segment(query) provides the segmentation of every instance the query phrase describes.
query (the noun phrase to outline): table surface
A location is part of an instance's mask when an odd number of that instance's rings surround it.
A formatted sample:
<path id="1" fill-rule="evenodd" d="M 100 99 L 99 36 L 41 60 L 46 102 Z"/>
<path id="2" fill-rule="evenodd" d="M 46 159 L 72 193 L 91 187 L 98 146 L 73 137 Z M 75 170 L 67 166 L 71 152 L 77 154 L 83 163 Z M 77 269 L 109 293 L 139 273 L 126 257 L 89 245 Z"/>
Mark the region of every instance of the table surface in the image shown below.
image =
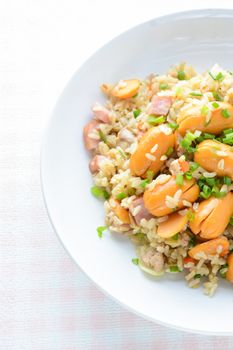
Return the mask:
<path id="1" fill-rule="evenodd" d="M 82 62 L 99 47 L 113 37 L 134 25 L 159 15 L 186 9 L 206 7 L 219 7 L 219 1 L 195 1 L 166 0 L 162 1 L 150 0 L 139 1 L 75 0 L 9 0 L 0 2 L 0 279 L 0 350 L 29 350 L 150 349 L 222 349 L 227 350 L 233 348 L 233 338 L 197 335 L 181 332 L 146 321 L 127 311 L 99 291 L 72 261 L 59 242 L 49 222 L 41 195 L 39 173 L 40 146 L 44 130 L 48 121 L 51 109 L 69 78 Z M 222 0 L 221 7 L 232 7 L 232 1 Z"/>

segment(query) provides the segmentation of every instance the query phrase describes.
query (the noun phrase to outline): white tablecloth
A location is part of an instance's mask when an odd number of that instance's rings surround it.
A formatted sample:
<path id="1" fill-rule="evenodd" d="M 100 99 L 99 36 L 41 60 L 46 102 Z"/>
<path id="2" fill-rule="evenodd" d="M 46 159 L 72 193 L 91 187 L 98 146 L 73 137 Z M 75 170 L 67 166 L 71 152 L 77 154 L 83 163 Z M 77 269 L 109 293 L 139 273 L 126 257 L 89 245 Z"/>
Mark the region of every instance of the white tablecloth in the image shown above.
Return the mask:
<path id="1" fill-rule="evenodd" d="M 100 46 L 114 36 L 134 25 L 156 16 L 170 12 L 192 8 L 204 7 L 203 1 L 192 1 L 120 0 L 116 1 L 104 0 L 39 0 L 1 0 L 0 5 L 0 350 L 29 350 L 148 349 L 233 349 L 233 339 L 229 337 L 220 338 L 196 335 L 180 332 L 148 322 L 126 311 L 96 289 L 88 279 L 71 260 L 60 244 L 48 220 L 41 195 L 39 173 L 39 160 L 42 135 L 49 118 L 50 111 L 68 79 L 83 61 Z M 204 1 L 206 7 L 233 5 L 231 1 L 213 1 Z"/>

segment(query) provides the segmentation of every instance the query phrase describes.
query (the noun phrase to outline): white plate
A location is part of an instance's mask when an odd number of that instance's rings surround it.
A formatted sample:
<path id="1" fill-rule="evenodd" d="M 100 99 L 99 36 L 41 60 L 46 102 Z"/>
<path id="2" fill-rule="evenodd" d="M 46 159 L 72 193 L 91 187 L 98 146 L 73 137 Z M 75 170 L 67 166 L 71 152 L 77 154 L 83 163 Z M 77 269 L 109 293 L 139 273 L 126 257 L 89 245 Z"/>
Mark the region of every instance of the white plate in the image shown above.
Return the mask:
<path id="1" fill-rule="evenodd" d="M 135 254 L 132 244 L 120 236 L 105 233 L 102 240 L 97 237 L 96 227 L 104 223 L 104 206 L 90 195 L 92 180 L 88 168 L 88 155 L 84 149 L 82 141 L 82 129 L 91 116 L 90 109 L 94 101 L 104 100 L 98 86 L 103 82 L 114 82 L 123 78 L 138 77 L 142 78 L 153 72 L 161 73 L 166 72 L 170 65 L 184 61 L 192 64 L 199 70 L 205 70 L 217 62 L 227 69 L 233 69 L 233 10 L 198 10 L 171 15 L 150 21 L 133 28 L 110 42 L 91 57 L 72 78 L 56 105 L 43 145 L 41 162 L 43 191 L 50 218 L 58 235 L 69 253 L 87 275 L 104 291 L 131 310 L 153 321 L 190 331 L 224 335 L 233 333 L 233 285 L 222 283 L 213 299 L 203 295 L 202 290 L 189 289 L 183 279 L 168 275 L 158 280 L 146 277 L 131 261 Z"/>

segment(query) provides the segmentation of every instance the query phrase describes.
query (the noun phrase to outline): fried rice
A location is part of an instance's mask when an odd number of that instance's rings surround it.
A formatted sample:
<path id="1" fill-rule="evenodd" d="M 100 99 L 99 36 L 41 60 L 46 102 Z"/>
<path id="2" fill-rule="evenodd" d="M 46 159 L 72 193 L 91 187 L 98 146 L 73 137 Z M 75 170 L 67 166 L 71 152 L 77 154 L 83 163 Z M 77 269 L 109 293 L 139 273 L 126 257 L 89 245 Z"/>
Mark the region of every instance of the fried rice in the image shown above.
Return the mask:
<path id="1" fill-rule="evenodd" d="M 233 244 L 233 229 L 230 222 L 218 237 L 226 237 L 228 244 L 227 252 L 223 254 L 221 244 L 212 252 L 201 251 L 193 258 L 189 253 L 192 248 L 209 240 L 193 232 L 190 227 L 190 223 L 194 218 L 200 207 L 201 203 L 217 193 L 216 198 L 222 198 L 233 190 L 231 178 L 226 181 L 216 173 L 224 170 L 226 155 L 220 149 L 217 156 L 221 157 L 216 171 L 211 171 L 193 161 L 197 145 L 204 140 L 215 140 L 223 142 L 222 131 L 217 134 L 205 133 L 198 129 L 192 131 L 193 138 L 190 146 L 184 147 L 185 134 L 181 135 L 176 131 L 179 126 L 178 120 L 183 114 L 185 118 L 191 115 L 205 115 L 206 126 L 211 122 L 211 113 L 221 102 L 233 104 L 233 74 L 216 64 L 211 69 L 199 74 L 192 67 L 183 63 L 173 67 L 165 74 L 152 74 L 143 80 L 137 79 L 140 83 L 136 93 L 126 98 L 121 98 L 112 90 L 117 88 L 115 84 L 103 84 L 101 88 L 106 97 L 106 102 L 104 106 L 96 103 L 93 108 L 93 120 L 98 122 L 98 127 L 89 128 L 84 137 L 91 139 L 94 146 L 89 147 L 92 157 L 90 167 L 93 177 L 94 185 L 91 190 L 96 197 L 104 200 L 104 206 L 106 214 L 106 226 L 100 227 L 98 231 L 100 237 L 106 227 L 111 231 L 127 236 L 135 246 L 137 257 L 132 260 L 141 270 L 155 276 L 159 276 L 165 273 L 177 273 L 184 272 L 184 277 L 189 287 L 193 288 L 204 287 L 204 293 L 211 296 L 215 293 L 220 278 L 226 278 L 229 267 L 229 258 Z M 131 158 L 137 149 L 143 136 L 150 128 L 159 128 L 165 135 L 176 134 L 176 145 L 160 156 L 161 167 L 158 172 L 148 171 L 142 176 L 131 172 L 130 165 Z M 144 208 L 144 204 L 139 199 L 143 198 L 145 191 L 152 191 L 158 186 L 162 186 L 173 176 L 177 183 L 183 184 L 184 179 L 192 178 L 199 188 L 199 195 L 195 201 L 183 200 L 181 209 L 177 207 L 181 197 L 181 190 L 177 190 L 173 196 L 166 196 L 165 206 L 171 210 L 167 215 L 155 215 Z M 187 219 L 187 223 L 182 226 L 181 230 L 170 237 L 165 238 L 158 234 L 158 228 L 162 223 L 166 223 L 175 212 Z M 168 97 L 171 102 L 166 113 L 151 113 L 153 96 L 162 97 Z M 154 144 L 150 152 L 144 154 L 148 161 L 155 162 L 156 158 L 154 154 L 158 151 L 159 144 Z M 189 168 L 185 170 L 180 169 L 180 165 L 183 161 L 187 163 Z M 124 89 L 126 84 L 124 80 L 118 83 L 118 89 Z M 214 181 L 215 189 L 207 184 L 210 179 Z M 190 172 L 190 166 L 193 162 L 196 166 Z"/>

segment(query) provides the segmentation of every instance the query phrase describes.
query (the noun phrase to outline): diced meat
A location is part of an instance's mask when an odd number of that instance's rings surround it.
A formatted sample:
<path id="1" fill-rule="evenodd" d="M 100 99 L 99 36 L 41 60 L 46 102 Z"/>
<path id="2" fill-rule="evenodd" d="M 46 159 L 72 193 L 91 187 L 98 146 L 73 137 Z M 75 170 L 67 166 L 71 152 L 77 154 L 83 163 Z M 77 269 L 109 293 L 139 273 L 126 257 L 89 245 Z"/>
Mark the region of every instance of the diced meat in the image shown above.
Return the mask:
<path id="1" fill-rule="evenodd" d="M 133 200 L 129 209 L 129 210 L 135 221 L 137 225 L 140 225 L 140 221 L 143 219 L 149 220 L 154 217 L 151 215 L 145 207 L 144 204 L 143 197 L 139 197 L 134 200 Z M 136 207 L 138 207 L 138 211 L 136 208 L 136 215 L 134 212 Z"/>
<path id="2" fill-rule="evenodd" d="M 110 123 L 111 121 L 110 115 L 110 111 L 106 108 L 97 103 L 96 103 L 92 109 L 94 116 L 95 119 L 100 121 L 104 123 Z"/>
<path id="3" fill-rule="evenodd" d="M 98 137 L 98 133 L 96 133 L 99 127 L 99 122 L 95 120 L 91 120 L 84 128 L 83 133 L 84 143 L 87 150 L 91 150 L 95 149 L 98 145 L 100 141 L 100 138 Z"/>
<path id="4" fill-rule="evenodd" d="M 107 157 L 100 155 L 95 155 L 91 160 L 89 164 L 89 168 L 91 173 L 95 173 L 99 171 L 100 170 L 100 166 L 103 161 L 107 160 Z"/>
<path id="5" fill-rule="evenodd" d="M 154 269 L 158 273 L 162 271 L 164 266 L 164 260 L 163 255 L 159 252 L 155 251 L 153 248 L 149 248 L 141 257 L 142 262 L 147 266 Z"/>
<path id="6" fill-rule="evenodd" d="M 129 129 L 124 128 L 122 129 L 121 129 L 118 135 L 119 135 L 120 139 L 126 141 L 130 143 L 133 143 L 135 140 L 135 138 L 131 131 L 127 130 Z"/>
<path id="7" fill-rule="evenodd" d="M 168 113 L 172 104 L 172 97 L 170 96 L 159 96 L 155 95 L 152 97 L 151 104 L 151 105 L 148 112 L 150 114 L 161 116 L 161 115 L 166 116 Z"/>

